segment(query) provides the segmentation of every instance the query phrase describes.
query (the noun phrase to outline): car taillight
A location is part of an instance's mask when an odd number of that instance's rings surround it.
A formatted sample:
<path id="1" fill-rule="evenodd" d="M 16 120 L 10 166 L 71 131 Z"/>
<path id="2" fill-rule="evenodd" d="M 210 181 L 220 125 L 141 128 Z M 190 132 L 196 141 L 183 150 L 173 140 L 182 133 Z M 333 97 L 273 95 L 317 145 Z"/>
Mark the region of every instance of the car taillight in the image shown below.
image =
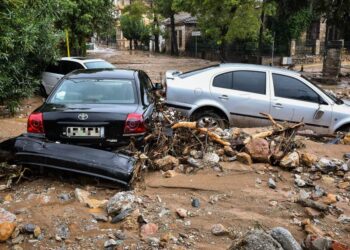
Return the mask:
<path id="1" fill-rule="evenodd" d="M 43 116 L 43 114 L 41 113 L 32 113 L 29 117 L 28 119 L 27 130 L 28 133 L 44 133 Z"/>
<path id="2" fill-rule="evenodd" d="M 124 129 L 124 134 L 137 134 L 146 132 L 146 128 L 144 122 L 144 120 L 142 114 L 130 113 L 132 114 L 128 114 L 125 124 Z"/>

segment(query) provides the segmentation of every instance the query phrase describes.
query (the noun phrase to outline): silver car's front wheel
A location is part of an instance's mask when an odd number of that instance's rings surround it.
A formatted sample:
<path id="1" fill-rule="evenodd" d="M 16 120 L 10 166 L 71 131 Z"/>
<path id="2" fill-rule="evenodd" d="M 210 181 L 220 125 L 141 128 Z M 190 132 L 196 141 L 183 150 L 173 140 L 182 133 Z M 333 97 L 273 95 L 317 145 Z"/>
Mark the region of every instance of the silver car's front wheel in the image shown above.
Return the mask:
<path id="1" fill-rule="evenodd" d="M 218 114 L 214 111 L 209 110 L 205 110 L 207 111 L 199 112 L 193 116 L 193 120 L 197 122 L 199 127 L 207 128 L 211 129 L 220 127 L 220 128 L 224 129 L 227 128 L 228 123 L 226 119 Z"/>

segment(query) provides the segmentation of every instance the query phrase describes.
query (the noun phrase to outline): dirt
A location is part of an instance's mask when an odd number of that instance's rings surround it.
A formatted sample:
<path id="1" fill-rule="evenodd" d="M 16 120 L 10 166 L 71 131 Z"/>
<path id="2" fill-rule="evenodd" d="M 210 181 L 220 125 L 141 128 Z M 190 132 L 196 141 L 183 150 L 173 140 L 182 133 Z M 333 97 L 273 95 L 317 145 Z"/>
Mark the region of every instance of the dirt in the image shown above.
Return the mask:
<path id="1" fill-rule="evenodd" d="M 259 226 L 268 229 L 278 226 L 286 227 L 300 243 L 307 236 L 301 227 L 292 223 L 293 217 L 300 221 L 306 218 L 304 208 L 292 201 L 297 195 L 298 188 L 294 186 L 294 179 L 291 172 L 285 171 L 263 164 L 248 166 L 233 162 L 222 164 L 225 172 L 216 172 L 212 169 L 205 169 L 193 174 L 178 174 L 172 178 L 163 178 L 160 172 L 147 172 L 144 180 L 135 191 L 137 195 L 143 198 L 143 211 L 150 222 L 156 223 L 159 228 L 156 238 L 169 233 L 178 238 L 182 235 L 186 244 L 182 244 L 182 248 L 172 243 L 173 249 L 227 249 L 234 238 L 242 234 L 251 228 Z M 74 198 L 74 188 L 81 188 L 92 192 L 92 197 L 100 200 L 108 199 L 121 190 L 118 186 L 95 179 L 60 172 L 44 171 L 44 174 L 37 174 L 14 185 L 10 190 L 0 191 L 0 206 L 16 214 L 18 224 L 34 223 L 42 229 L 44 238 L 38 241 L 26 235 L 26 239 L 20 246 L 24 249 L 101 249 L 112 233 L 122 228 L 122 223 L 95 222 L 90 213 L 106 213 L 101 209 L 91 210 Z M 155 81 L 160 80 L 159 73 L 171 69 L 187 70 L 212 64 L 208 61 L 183 58 L 171 58 L 161 55 L 156 56 L 138 52 L 118 52 L 106 58 L 119 67 L 144 69 Z M 40 97 L 24 101 L 23 106 L 27 108 L 14 118 L 0 119 L 0 139 L 12 137 L 25 132 L 27 114 L 41 104 Z M 301 151 L 314 153 L 319 156 L 342 159 L 344 154 L 350 152 L 350 146 L 342 145 L 332 145 L 304 140 L 305 147 Z M 316 225 L 324 231 L 332 233 L 334 238 L 350 246 L 350 232 L 349 225 L 341 225 L 333 215 L 328 215 Z M 141 241 L 137 230 L 125 230 L 127 238 L 122 245 L 135 249 L 139 246 L 148 246 L 147 242 Z M 222 224 L 230 230 L 230 236 L 215 236 L 211 234 L 212 224 Z M 319 180 L 314 182 L 331 193 L 342 194 L 346 191 L 336 188 L 336 184 Z M 64 241 L 56 241 L 55 236 L 60 225 L 67 225 L 69 229 L 69 238 Z M 350 202 L 343 198 L 335 204 L 343 210 L 346 215 L 350 216 Z M 178 208 L 185 208 L 192 215 L 180 220 L 174 211 Z M 269 188 L 267 182 L 272 173 L 277 177 L 277 189 Z M 197 209 L 191 206 L 191 198 L 198 198 L 201 206 Z M 69 194 L 72 198 L 64 202 L 58 198 L 62 194 Z M 0 249 L 11 249 L 11 244 L 0 243 Z M 169 210 L 168 214 L 161 217 L 159 215 L 165 208 Z M 272 205 L 271 201 L 276 201 L 278 205 Z M 0 178 L 0 185 L 6 181 Z M 261 184 L 256 180 L 261 178 Z"/>

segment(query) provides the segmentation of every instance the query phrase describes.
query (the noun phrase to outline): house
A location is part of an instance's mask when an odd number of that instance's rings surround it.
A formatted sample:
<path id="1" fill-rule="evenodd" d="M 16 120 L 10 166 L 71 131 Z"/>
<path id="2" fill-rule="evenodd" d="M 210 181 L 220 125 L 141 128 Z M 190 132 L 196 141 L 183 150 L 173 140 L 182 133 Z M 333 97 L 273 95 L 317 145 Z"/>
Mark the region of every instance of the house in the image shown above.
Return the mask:
<path id="1" fill-rule="evenodd" d="M 188 13 L 184 12 L 181 12 L 175 15 L 175 27 L 177 39 L 177 43 L 179 50 L 180 54 L 185 52 L 186 50 L 186 45 L 188 44 L 192 37 L 192 32 L 196 30 L 197 30 L 197 18 L 192 16 Z M 162 22 L 165 28 L 165 50 L 169 53 L 171 49 L 171 36 L 170 17 Z"/>

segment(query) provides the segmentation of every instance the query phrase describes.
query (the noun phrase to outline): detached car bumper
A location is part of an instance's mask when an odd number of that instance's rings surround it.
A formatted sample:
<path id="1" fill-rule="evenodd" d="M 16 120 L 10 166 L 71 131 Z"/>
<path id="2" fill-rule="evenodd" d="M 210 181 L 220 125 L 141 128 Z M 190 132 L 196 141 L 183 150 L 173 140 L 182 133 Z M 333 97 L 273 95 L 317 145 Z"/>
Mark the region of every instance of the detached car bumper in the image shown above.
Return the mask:
<path id="1" fill-rule="evenodd" d="M 15 163 L 20 164 L 24 164 L 34 166 L 39 166 L 69 171 L 84 174 L 114 181 L 124 186 L 128 186 L 133 174 L 134 167 L 136 163 L 135 159 L 131 157 L 102 150 L 79 146 L 66 144 L 61 144 L 45 141 L 44 139 L 31 137 L 27 135 L 23 135 L 1 143 L 0 148 L 3 151 L 11 151 Z"/>

